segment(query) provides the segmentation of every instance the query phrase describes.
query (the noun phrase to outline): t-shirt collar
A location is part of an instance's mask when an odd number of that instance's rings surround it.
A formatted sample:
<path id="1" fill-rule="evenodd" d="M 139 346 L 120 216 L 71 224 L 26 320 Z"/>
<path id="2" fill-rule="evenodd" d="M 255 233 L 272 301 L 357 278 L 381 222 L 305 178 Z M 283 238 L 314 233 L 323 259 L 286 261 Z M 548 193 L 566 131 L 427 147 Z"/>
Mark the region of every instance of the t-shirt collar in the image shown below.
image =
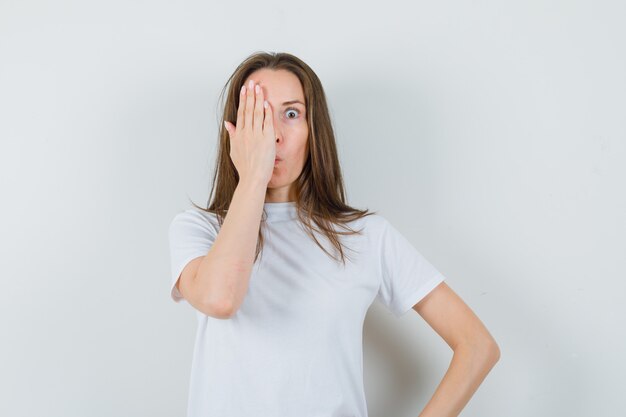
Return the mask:
<path id="1" fill-rule="evenodd" d="M 282 202 L 264 203 L 264 210 L 266 214 L 266 221 L 269 222 L 284 220 L 291 220 L 297 218 L 297 210 L 295 201 L 290 201 L 286 202 Z"/>

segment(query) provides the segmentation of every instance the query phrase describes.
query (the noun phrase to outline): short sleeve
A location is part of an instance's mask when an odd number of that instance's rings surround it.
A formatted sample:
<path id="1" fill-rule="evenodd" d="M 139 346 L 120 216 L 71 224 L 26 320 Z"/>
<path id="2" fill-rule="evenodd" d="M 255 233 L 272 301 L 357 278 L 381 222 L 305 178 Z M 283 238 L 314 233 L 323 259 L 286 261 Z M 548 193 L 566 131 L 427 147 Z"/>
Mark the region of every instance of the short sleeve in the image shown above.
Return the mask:
<path id="1" fill-rule="evenodd" d="M 380 248 L 381 284 L 376 298 L 381 302 L 398 318 L 405 314 L 440 283 L 446 279 L 390 222 L 385 219 L 382 226 Z"/>
<path id="2" fill-rule="evenodd" d="M 170 296 L 175 302 L 186 301 L 175 285 L 184 267 L 192 260 L 198 257 L 206 255 L 214 242 L 217 235 L 216 227 L 209 219 L 210 213 L 205 214 L 194 208 L 177 214 L 170 223 L 169 230 L 170 258 L 171 269 L 170 282 Z"/>

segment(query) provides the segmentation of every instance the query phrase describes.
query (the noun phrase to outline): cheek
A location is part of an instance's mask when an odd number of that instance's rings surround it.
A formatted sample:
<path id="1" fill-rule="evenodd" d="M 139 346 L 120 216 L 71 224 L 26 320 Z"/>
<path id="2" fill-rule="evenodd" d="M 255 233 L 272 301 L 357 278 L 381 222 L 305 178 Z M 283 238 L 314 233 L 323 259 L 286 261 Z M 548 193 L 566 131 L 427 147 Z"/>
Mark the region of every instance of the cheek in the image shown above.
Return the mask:
<path id="1" fill-rule="evenodd" d="M 294 176 L 295 177 L 301 172 L 306 160 L 308 151 L 306 141 L 304 141 L 301 145 L 289 149 L 286 154 L 286 159 L 274 167 L 274 173 L 280 175 Z"/>
<path id="2" fill-rule="evenodd" d="M 297 126 L 293 125 L 284 127 L 283 130 L 285 137 L 286 144 L 288 149 L 287 152 L 293 156 L 298 157 L 304 154 L 308 151 L 307 145 L 308 143 L 308 127 L 305 122 L 303 125 Z"/>
<path id="3" fill-rule="evenodd" d="M 281 128 L 296 135 L 300 135 L 308 131 L 308 126 L 306 121 L 281 121 Z"/>

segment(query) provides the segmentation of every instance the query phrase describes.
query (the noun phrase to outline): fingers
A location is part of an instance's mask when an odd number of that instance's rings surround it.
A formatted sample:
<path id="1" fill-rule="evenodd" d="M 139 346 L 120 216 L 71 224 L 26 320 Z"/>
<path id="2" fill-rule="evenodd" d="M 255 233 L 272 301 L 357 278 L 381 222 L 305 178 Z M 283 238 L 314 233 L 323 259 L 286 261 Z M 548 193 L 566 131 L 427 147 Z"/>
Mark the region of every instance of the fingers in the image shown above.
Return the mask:
<path id="1" fill-rule="evenodd" d="M 244 127 L 253 129 L 253 119 L 255 94 L 254 89 L 254 81 L 250 79 L 248 85 L 246 88 L 246 102 L 245 106 Z"/>
<path id="2" fill-rule="evenodd" d="M 253 126 L 254 131 L 260 136 L 262 134 L 264 113 L 264 109 L 263 105 L 264 99 L 264 95 L 261 87 L 257 84 L 255 88 L 255 93 L 256 95 L 254 111 Z"/>
<path id="3" fill-rule="evenodd" d="M 273 111 L 268 101 L 267 104 L 263 107 L 265 107 L 265 114 L 263 126 L 263 130 L 264 132 L 273 131 Z M 271 138 L 274 139 L 276 138 Z"/>
<path id="4" fill-rule="evenodd" d="M 242 87 L 240 91 L 239 103 L 238 107 L 236 123 L 236 128 L 237 130 L 241 130 L 244 126 L 244 116 L 246 97 L 246 90 L 245 85 L 242 85 Z"/>

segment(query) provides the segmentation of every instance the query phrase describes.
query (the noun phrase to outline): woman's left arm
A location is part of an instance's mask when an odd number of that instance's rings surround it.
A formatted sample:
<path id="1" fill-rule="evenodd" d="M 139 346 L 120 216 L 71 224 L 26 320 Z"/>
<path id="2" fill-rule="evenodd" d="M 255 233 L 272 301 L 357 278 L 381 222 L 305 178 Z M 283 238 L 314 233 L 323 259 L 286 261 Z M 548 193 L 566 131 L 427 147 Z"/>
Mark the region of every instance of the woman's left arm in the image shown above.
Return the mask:
<path id="1" fill-rule="evenodd" d="M 480 320 L 464 302 L 444 281 L 412 308 L 444 339 L 454 352 L 449 368 L 419 417 L 457 417 L 500 357 L 500 350 L 495 340 Z"/>

